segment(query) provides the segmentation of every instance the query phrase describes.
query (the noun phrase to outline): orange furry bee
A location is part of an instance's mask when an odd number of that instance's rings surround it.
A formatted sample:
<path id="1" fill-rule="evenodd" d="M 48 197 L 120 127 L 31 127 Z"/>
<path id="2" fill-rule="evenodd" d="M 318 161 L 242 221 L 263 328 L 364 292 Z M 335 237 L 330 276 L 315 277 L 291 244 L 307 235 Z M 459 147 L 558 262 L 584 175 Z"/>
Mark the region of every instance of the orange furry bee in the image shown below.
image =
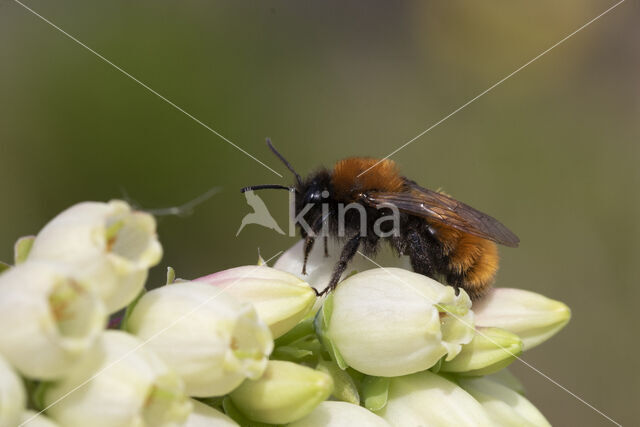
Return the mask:
<path id="1" fill-rule="evenodd" d="M 296 184 L 292 187 L 277 185 L 260 185 L 242 188 L 241 192 L 270 188 L 291 190 L 296 193 L 295 217 L 304 220 L 305 226 L 298 224 L 302 235 L 305 239 L 303 273 L 305 274 L 307 258 L 313 247 L 317 236 L 324 234 L 325 255 L 327 255 L 327 237 L 330 236 L 344 242 L 339 260 L 335 266 L 330 282 L 320 295 L 332 290 L 336 287 L 348 264 L 359 250 L 368 255 L 374 255 L 381 241 L 386 241 L 400 255 L 408 255 L 414 271 L 432 278 L 441 278 L 456 289 L 463 288 L 473 300 L 480 298 L 492 285 L 498 266 L 498 253 L 496 243 L 511 247 L 518 247 L 519 238 L 497 220 L 441 192 L 430 190 L 399 174 L 393 161 L 361 157 L 348 158 L 338 162 L 332 170 L 321 168 L 303 179 L 267 139 L 268 146 L 296 177 Z M 395 215 L 397 221 L 388 220 Z"/>

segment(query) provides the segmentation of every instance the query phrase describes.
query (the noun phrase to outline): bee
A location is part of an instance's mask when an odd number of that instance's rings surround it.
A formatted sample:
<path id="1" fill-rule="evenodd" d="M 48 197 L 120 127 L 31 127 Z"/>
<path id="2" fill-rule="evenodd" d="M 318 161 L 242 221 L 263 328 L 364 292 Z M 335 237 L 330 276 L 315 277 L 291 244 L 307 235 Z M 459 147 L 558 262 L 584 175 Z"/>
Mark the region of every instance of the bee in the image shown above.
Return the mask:
<path id="1" fill-rule="evenodd" d="M 295 192 L 295 214 L 303 219 L 310 226 L 306 228 L 298 224 L 304 242 L 302 274 L 306 274 L 307 259 L 318 236 L 323 231 L 325 255 L 327 257 L 327 239 L 330 235 L 343 243 L 339 259 L 335 266 L 329 284 L 318 296 L 335 289 L 349 263 L 359 250 L 366 255 L 374 255 L 382 241 L 386 241 L 398 255 L 407 255 L 415 272 L 443 281 L 455 288 L 457 294 L 462 287 L 473 300 L 481 298 L 490 288 L 497 272 L 499 259 L 496 243 L 517 248 L 520 239 L 499 221 L 439 191 L 432 191 L 399 174 L 394 161 L 387 159 L 380 160 L 366 157 L 352 157 L 338 161 L 332 169 L 321 168 L 303 179 L 267 138 L 267 145 L 293 174 L 297 183 L 291 187 L 276 185 L 259 185 L 242 188 L 241 192 L 263 189 L 284 189 Z M 380 219 L 398 213 L 397 224 L 380 224 Z M 344 209 L 356 203 L 361 209 Z M 397 230 L 390 229 L 398 224 Z"/>

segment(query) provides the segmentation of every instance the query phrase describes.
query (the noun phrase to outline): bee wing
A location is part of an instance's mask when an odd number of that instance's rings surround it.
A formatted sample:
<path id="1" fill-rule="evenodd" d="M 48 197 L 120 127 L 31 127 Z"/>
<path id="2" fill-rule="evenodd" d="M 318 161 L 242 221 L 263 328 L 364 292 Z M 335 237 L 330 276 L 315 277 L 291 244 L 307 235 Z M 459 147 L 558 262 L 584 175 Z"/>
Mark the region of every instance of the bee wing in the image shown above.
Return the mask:
<path id="1" fill-rule="evenodd" d="M 406 180 L 408 192 L 368 192 L 363 195 L 364 202 L 374 207 L 381 207 L 386 203 L 394 204 L 400 211 L 413 215 L 436 221 L 467 233 L 511 247 L 517 247 L 519 243 L 519 238 L 505 226 L 494 218 L 452 198 L 448 195 L 421 187 L 412 181 Z"/>

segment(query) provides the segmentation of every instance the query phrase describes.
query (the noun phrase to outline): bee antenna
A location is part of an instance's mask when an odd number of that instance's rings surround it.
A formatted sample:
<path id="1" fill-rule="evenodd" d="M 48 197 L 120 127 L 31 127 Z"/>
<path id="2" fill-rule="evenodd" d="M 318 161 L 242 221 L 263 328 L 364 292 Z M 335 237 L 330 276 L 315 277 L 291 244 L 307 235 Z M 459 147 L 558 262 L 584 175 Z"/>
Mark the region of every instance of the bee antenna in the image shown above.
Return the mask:
<path id="1" fill-rule="evenodd" d="M 251 191 L 265 189 L 283 189 L 289 191 L 293 191 L 296 189 L 294 188 L 288 187 L 280 185 L 274 184 L 265 184 L 263 185 L 258 185 L 245 187 L 241 189 L 241 193 L 246 193 L 244 192 Z"/>
<path id="2" fill-rule="evenodd" d="M 266 138 L 266 142 L 271 151 L 282 161 L 285 165 L 295 176 L 297 183 L 297 184 L 302 185 L 302 179 L 300 175 L 295 171 L 290 163 L 276 150 L 271 141 L 270 138 Z"/>

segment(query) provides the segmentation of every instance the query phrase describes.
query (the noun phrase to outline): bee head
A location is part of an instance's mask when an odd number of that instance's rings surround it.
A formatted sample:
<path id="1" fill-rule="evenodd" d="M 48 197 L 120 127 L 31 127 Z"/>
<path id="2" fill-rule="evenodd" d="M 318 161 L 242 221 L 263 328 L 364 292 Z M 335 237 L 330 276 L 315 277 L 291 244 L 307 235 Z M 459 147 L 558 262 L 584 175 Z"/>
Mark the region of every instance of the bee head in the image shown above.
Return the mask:
<path id="1" fill-rule="evenodd" d="M 329 173 L 327 170 L 323 169 L 309 176 L 305 182 L 297 188 L 297 192 L 301 195 L 303 204 L 317 204 L 326 201 L 331 196 L 331 178 Z"/>

